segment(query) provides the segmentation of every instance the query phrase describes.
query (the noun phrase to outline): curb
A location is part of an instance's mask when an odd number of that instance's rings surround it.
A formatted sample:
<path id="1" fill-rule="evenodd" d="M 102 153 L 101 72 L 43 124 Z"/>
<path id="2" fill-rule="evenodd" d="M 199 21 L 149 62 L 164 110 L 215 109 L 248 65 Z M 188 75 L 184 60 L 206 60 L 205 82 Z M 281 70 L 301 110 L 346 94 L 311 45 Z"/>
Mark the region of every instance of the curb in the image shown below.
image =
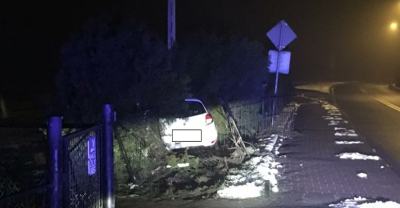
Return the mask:
<path id="1" fill-rule="evenodd" d="M 400 92 L 400 87 L 396 86 L 396 84 L 391 84 L 387 87 L 390 89 L 397 92 Z"/>
<path id="2" fill-rule="evenodd" d="M 338 84 L 332 85 L 329 89 L 329 96 L 330 96 L 332 100 L 334 105 L 337 107 L 341 114 L 345 116 L 348 121 L 348 119 L 349 118 L 346 114 L 339 106 L 336 100 L 336 98 L 334 92 L 334 88 L 339 86 L 349 84 L 347 83 L 341 83 L 343 84 Z"/>

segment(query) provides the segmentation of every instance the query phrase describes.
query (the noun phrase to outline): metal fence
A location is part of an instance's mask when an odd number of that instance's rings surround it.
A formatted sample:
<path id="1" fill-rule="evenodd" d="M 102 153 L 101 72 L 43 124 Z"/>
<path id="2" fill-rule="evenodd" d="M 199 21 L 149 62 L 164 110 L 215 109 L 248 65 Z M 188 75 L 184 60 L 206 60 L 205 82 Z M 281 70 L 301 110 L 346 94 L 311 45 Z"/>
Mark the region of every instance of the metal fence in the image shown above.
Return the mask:
<path id="1" fill-rule="evenodd" d="M 115 203 L 114 191 L 113 146 L 113 123 L 115 120 L 115 114 L 110 105 L 105 105 L 103 109 L 103 121 L 99 124 L 94 126 L 68 135 L 63 137 L 61 135 L 62 117 L 50 117 L 48 131 L 50 155 L 49 162 L 49 180 L 52 185 L 52 188 L 49 194 L 49 207 L 54 208 L 62 207 L 69 208 L 109 208 L 114 207 Z"/>
<path id="2" fill-rule="evenodd" d="M 0 130 L 0 207 L 27 207 L 44 207 L 46 192 L 49 187 L 46 182 L 46 170 L 45 161 L 46 143 L 43 138 L 45 136 L 36 127 L 2 126 Z"/>
<path id="3" fill-rule="evenodd" d="M 10 136 L 11 145 L 5 146 L 0 143 L 0 192 L 0 208 L 30 208 L 43 207 L 58 208 L 62 207 L 69 208 L 110 208 L 115 206 L 114 188 L 113 149 L 113 123 L 116 119 L 112 106 L 108 104 L 103 106 L 103 120 L 98 124 L 62 137 L 62 117 L 52 117 L 48 119 L 47 134 L 47 143 L 37 145 L 27 144 L 27 137 L 32 136 L 32 132 L 21 131 L 24 135 L 18 136 L 17 132 L 0 131 Z M 33 157 L 28 150 L 33 148 L 39 146 L 45 150 L 40 152 L 45 161 L 40 171 L 35 164 L 31 166 Z M 17 137 L 26 147 L 22 148 L 15 144 Z M 43 156 L 47 148 L 47 157 Z M 4 135 L 0 134 L 2 142 Z"/>
<path id="4" fill-rule="evenodd" d="M 101 167 L 100 160 L 101 157 L 100 152 L 101 149 L 99 144 L 103 140 L 102 131 L 102 125 L 97 125 L 92 127 L 63 137 L 63 148 L 65 148 L 65 157 L 61 159 L 65 166 L 64 165 L 63 194 L 63 207 L 89 207 L 98 208 L 102 207 L 101 192 L 101 176 L 100 171 Z"/>
<path id="5" fill-rule="evenodd" d="M 289 104 L 290 100 L 290 96 L 271 96 L 260 100 L 256 100 L 243 102 L 238 102 L 229 104 L 229 108 L 234 119 L 241 134 L 244 138 L 249 137 L 259 136 L 266 135 L 272 133 L 277 130 L 278 125 L 281 123 L 278 116 L 282 113 L 285 106 Z M 292 116 L 288 114 L 287 116 Z"/>

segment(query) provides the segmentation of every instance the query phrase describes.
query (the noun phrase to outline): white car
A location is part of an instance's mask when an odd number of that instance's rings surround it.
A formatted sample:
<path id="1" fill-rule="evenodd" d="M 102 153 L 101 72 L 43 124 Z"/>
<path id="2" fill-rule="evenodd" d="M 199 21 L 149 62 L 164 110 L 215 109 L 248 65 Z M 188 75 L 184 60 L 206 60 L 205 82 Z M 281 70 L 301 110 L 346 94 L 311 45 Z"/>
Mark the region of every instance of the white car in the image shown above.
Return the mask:
<path id="1" fill-rule="evenodd" d="M 185 99 L 187 106 L 187 112 L 184 113 L 184 118 L 177 118 L 173 123 L 169 124 L 165 123 L 166 119 L 160 119 L 160 122 L 163 126 L 164 131 L 162 134 L 162 139 L 166 146 L 169 150 L 189 147 L 204 146 L 210 146 L 214 145 L 217 141 L 218 134 L 212 117 L 207 110 L 202 102 L 198 99 Z"/>

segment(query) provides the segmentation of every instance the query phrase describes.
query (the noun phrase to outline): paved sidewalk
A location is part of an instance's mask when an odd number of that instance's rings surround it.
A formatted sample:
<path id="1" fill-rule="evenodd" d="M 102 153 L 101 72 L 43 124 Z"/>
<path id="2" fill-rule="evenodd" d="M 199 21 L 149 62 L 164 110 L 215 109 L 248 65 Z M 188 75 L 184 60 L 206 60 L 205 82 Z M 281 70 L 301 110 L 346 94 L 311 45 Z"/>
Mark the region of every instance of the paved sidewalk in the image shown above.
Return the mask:
<path id="1" fill-rule="evenodd" d="M 271 194 L 267 197 L 261 197 L 250 199 L 235 200 L 223 199 L 211 199 L 195 201 L 147 202 L 140 202 L 129 199 L 118 199 L 117 207 L 125 208 L 136 207 L 146 207 L 150 208 L 163 207 L 197 208 L 208 207 L 222 208 L 263 207 L 327 207 L 333 203 L 337 203 L 346 199 L 357 197 L 364 197 L 368 199 L 400 202 L 400 179 L 382 159 L 376 160 L 356 160 L 340 159 L 337 155 L 343 153 L 359 153 L 371 156 L 376 156 L 374 149 L 368 145 L 364 138 L 352 131 L 352 126 L 345 119 L 336 108 L 324 100 L 328 96 L 316 93 L 306 93 L 313 97 L 307 98 L 296 98 L 295 100 L 300 106 L 295 117 L 294 126 L 295 132 L 287 134 L 285 138 L 280 136 L 272 152 L 276 154 L 276 161 L 283 165 L 279 170 L 278 185 L 279 191 Z M 357 142 L 360 144 L 335 144 L 336 141 L 346 142 L 347 141 Z M 360 172 L 366 174 L 366 178 L 359 177 Z M 340 136 L 334 134 L 348 134 Z"/>
<path id="2" fill-rule="evenodd" d="M 281 162 L 283 166 L 283 172 L 279 181 L 280 197 L 280 205 L 292 204 L 297 201 L 301 204 L 316 205 L 321 205 L 347 198 L 351 198 L 358 196 L 375 199 L 389 199 L 393 201 L 400 202 L 400 179 L 388 166 L 382 159 L 377 161 L 373 160 L 355 160 L 341 159 L 335 155 L 346 152 L 356 152 L 368 155 L 376 155 L 374 149 L 370 147 L 362 136 L 335 136 L 335 133 L 352 130 L 351 124 L 346 121 L 334 107 L 324 102 L 302 98 L 297 100 L 301 105 L 298 110 L 295 120 L 295 130 L 301 134 L 292 138 L 283 139 L 280 144 L 278 162 Z M 335 144 L 335 141 L 359 141 L 364 144 Z M 359 173 L 366 173 L 368 178 L 362 178 L 356 175 Z"/>

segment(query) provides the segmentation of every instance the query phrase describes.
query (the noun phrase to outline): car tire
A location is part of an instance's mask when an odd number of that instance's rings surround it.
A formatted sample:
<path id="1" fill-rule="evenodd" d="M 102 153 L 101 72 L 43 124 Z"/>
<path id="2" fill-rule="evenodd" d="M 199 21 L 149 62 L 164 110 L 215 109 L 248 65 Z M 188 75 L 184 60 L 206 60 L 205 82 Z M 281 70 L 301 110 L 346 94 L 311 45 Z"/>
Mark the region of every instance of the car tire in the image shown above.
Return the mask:
<path id="1" fill-rule="evenodd" d="M 218 141 L 211 147 L 215 150 L 218 151 L 221 149 L 221 148 Z"/>

